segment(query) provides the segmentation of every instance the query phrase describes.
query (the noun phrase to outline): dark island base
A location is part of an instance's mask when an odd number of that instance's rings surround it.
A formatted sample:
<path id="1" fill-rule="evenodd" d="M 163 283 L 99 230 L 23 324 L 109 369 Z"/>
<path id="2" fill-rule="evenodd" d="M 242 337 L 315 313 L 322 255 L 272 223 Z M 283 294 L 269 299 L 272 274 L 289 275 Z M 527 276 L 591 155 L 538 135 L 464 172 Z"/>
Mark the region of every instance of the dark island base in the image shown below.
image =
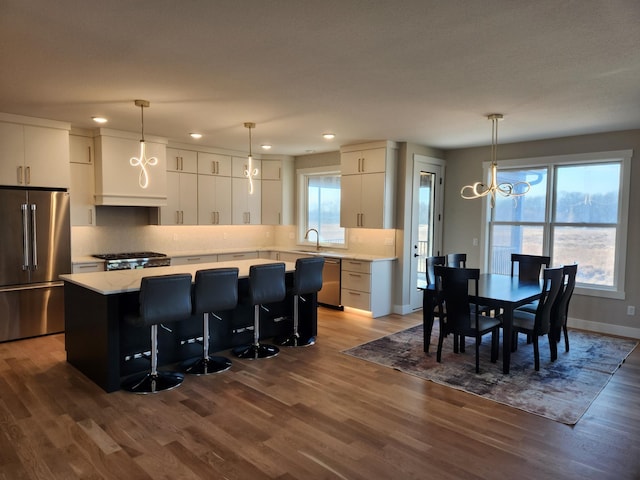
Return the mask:
<path id="1" fill-rule="evenodd" d="M 135 328 L 123 321 L 125 314 L 137 312 L 139 292 L 104 295 L 65 281 L 65 346 L 67 354 L 67 361 L 108 392 L 119 390 L 121 383 L 126 377 L 149 370 L 149 361 L 144 358 L 125 360 L 127 356 L 150 350 L 150 332 L 148 328 Z M 210 354 L 253 342 L 254 306 L 242 303 L 248 289 L 248 278 L 241 278 L 238 285 L 240 302 L 235 310 L 218 313 L 219 319 L 210 314 Z M 158 367 L 177 367 L 183 361 L 202 356 L 202 344 L 194 339 L 202 336 L 203 322 L 202 317 L 191 316 L 188 320 L 166 324 L 171 333 L 160 326 L 158 330 Z M 260 340 L 289 335 L 293 328 L 293 296 L 287 296 L 283 302 L 266 305 L 269 310 L 261 313 Z M 302 338 L 317 336 L 317 294 L 304 296 L 310 301 L 300 303 L 300 316 L 299 331 Z M 292 282 L 292 273 L 287 273 L 287 283 Z"/>

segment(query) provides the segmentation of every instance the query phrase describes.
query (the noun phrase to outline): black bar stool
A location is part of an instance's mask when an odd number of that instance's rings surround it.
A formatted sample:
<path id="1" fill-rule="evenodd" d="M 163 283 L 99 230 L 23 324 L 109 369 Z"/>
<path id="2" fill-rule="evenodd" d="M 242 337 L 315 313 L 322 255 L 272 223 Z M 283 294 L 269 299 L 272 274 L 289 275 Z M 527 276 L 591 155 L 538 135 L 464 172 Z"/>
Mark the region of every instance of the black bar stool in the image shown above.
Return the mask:
<path id="1" fill-rule="evenodd" d="M 173 274 L 158 276 L 146 277 L 142 279 L 139 297 L 139 315 L 126 315 L 124 320 L 136 327 L 151 327 L 151 370 L 145 374 L 128 379 L 122 383 L 122 388 L 131 392 L 143 394 L 153 393 L 174 388 L 180 385 L 185 377 L 182 373 L 175 372 L 157 371 L 158 348 L 157 343 L 157 332 L 158 324 L 185 320 L 191 317 L 192 312 L 191 291 L 192 278 L 190 274 Z"/>
<path id="2" fill-rule="evenodd" d="M 193 294 L 193 300 L 194 314 L 203 317 L 203 357 L 183 363 L 184 373 L 199 375 L 218 373 L 228 370 L 232 363 L 228 358 L 221 356 L 209 356 L 209 318 L 210 314 L 219 319 L 215 313 L 235 309 L 238 299 L 238 268 L 217 268 L 213 269 L 201 270 L 196 272 Z"/>
<path id="3" fill-rule="evenodd" d="M 233 353 L 240 358 L 251 359 L 266 358 L 274 356 L 279 353 L 278 347 L 271 345 L 259 343 L 260 308 L 268 309 L 262 305 L 281 301 L 286 297 L 285 274 L 285 263 L 272 263 L 262 265 L 254 265 L 250 267 L 249 280 L 249 294 L 248 303 L 254 306 L 254 342 L 249 345 L 234 348 Z"/>
<path id="4" fill-rule="evenodd" d="M 293 286 L 289 291 L 293 296 L 293 314 L 294 318 L 293 333 L 287 337 L 277 339 L 276 343 L 282 346 L 289 346 L 293 347 L 314 345 L 315 341 L 315 337 L 311 337 L 301 338 L 299 334 L 299 301 L 306 302 L 304 295 L 306 295 L 318 292 L 322 287 L 323 280 L 322 275 L 324 264 L 324 257 L 311 257 L 309 258 L 300 258 L 296 260 L 296 267 Z"/>

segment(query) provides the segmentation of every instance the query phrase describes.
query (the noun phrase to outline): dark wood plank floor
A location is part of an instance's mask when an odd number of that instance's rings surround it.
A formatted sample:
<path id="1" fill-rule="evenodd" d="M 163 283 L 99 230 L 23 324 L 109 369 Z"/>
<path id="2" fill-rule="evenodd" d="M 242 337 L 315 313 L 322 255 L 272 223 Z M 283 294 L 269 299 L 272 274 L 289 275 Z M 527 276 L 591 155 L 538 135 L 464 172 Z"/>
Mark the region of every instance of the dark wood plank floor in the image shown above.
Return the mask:
<path id="1" fill-rule="evenodd" d="M 341 354 L 341 350 L 421 322 L 419 314 L 372 319 L 320 308 L 318 344 L 310 348 L 284 349 L 277 358 L 255 361 L 235 360 L 231 371 L 219 375 L 187 378 L 181 388 L 148 397 L 119 392 L 106 394 L 65 362 L 64 336 L 58 335 L 0 344 L 0 479 L 14 479 L 432 479 L 516 478 L 521 479 L 640 479 L 640 352 L 634 352 L 574 428 Z"/>

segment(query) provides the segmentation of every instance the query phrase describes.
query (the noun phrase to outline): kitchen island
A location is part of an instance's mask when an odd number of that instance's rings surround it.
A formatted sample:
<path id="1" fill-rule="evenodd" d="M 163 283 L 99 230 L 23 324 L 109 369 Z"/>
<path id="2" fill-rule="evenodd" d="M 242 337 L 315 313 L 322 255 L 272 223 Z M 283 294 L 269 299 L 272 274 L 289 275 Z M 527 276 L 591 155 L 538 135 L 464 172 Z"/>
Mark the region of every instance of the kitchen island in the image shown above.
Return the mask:
<path id="1" fill-rule="evenodd" d="M 123 378 L 148 370 L 150 364 L 146 358 L 135 357 L 137 353 L 149 351 L 149 329 L 133 327 L 123 320 L 126 313 L 137 313 L 140 284 L 143 277 L 170 274 L 189 273 L 195 281 L 196 271 L 212 268 L 238 267 L 239 271 L 239 302 L 236 309 L 218 314 L 220 319 L 210 316 L 210 354 L 253 342 L 253 306 L 243 303 L 242 299 L 247 296 L 249 269 L 251 265 L 278 263 L 267 259 L 244 260 L 140 269 L 62 275 L 65 297 L 65 343 L 67 361 L 108 392 L 117 391 Z M 202 334 L 202 317 L 191 316 L 188 320 L 172 323 L 158 329 L 158 365 L 167 368 L 178 365 L 182 361 L 202 355 L 202 346 L 198 339 Z M 263 311 L 260 329 L 261 339 L 288 334 L 292 331 L 293 296 L 288 295 L 283 302 L 268 305 L 269 312 Z M 299 331 L 302 336 L 317 336 L 317 297 L 314 293 L 312 301 L 301 302 Z M 288 286 L 292 284 L 296 264 L 284 261 L 286 268 L 286 281 Z"/>

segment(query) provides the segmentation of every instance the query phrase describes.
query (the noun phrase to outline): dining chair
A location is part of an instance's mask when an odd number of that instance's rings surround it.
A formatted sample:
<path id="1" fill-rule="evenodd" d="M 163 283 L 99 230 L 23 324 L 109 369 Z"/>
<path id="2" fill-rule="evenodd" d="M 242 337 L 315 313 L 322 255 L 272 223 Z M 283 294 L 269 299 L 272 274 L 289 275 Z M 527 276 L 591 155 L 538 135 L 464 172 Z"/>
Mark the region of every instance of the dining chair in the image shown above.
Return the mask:
<path id="1" fill-rule="evenodd" d="M 550 263 L 550 257 L 546 256 L 519 254 L 512 253 L 511 256 L 511 276 L 517 275 L 521 281 L 534 281 L 539 280 L 542 266 L 549 267 Z"/>
<path id="2" fill-rule="evenodd" d="M 501 323 L 499 318 L 480 315 L 477 300 L 471 299 L 469 292 L 474 292 L 474 299 L 478 297 L 478 282 L 480 274 L 479 269 L 456 268 L 436 265 L 434 271 L 438 292 L 447 307 L 446 315 L 440 315 L 440 329 L 437 353 L 437 361 L 441 363 L 442 350 L 444 337 L 450 334 L 461 337 L 475 337 L 475 365 L 476 373 L 479 373 L 479 349 L 482 336 L 488 333 L 492 333 L 491 352 L 491 360 L 494 364 L 497 360 L 499 347 L 499 330 Z M 460 351 L 464 351 L 463 346 Z"/>
<path id="3" fill-rule="evenodd" d="M 557 344 L 560 340 L 562 334 L 564 334 L 565 346 L 565 351 L 569 353 L 569 343 L 567 327 L 568 312 L 569 304 L 575 287 L 578 264 L 575 264 L 563 266 L 563 282 L 552 311 L 551 324 L 551 333 L 555 341 L 551 343 L 551 360 L 554 361 L 557 359 Z"/>
<path id="4" fill-rule="evenodd" d="M 466 268 L 467 253 L 451 253 L 446 256 L 447 260 L 447 266 L 451 267 L 462 268 Z"/>
<path id="5" fill-rule="evenodd" d="M 513 324 L 512 326 L 514 338 L 512 350 L 518 349 L 515 339 L 518 333 L 523 333 L 527 335 L 527 338 L 531 338 L 533 345 L 535 370 L 539 371 L 540 366 L 539 351 L 539 343 L 538 338 L 547 334 L 551 352 L 557 341 L 555 336 L 551 331 L 551 318 L 555 300 L 561 288 L 563 280 L 563 267 L 545 268 L 543 271 L 543 284 L 541 296 L 535 313 L 517 309 L 513 313 Z"/>

